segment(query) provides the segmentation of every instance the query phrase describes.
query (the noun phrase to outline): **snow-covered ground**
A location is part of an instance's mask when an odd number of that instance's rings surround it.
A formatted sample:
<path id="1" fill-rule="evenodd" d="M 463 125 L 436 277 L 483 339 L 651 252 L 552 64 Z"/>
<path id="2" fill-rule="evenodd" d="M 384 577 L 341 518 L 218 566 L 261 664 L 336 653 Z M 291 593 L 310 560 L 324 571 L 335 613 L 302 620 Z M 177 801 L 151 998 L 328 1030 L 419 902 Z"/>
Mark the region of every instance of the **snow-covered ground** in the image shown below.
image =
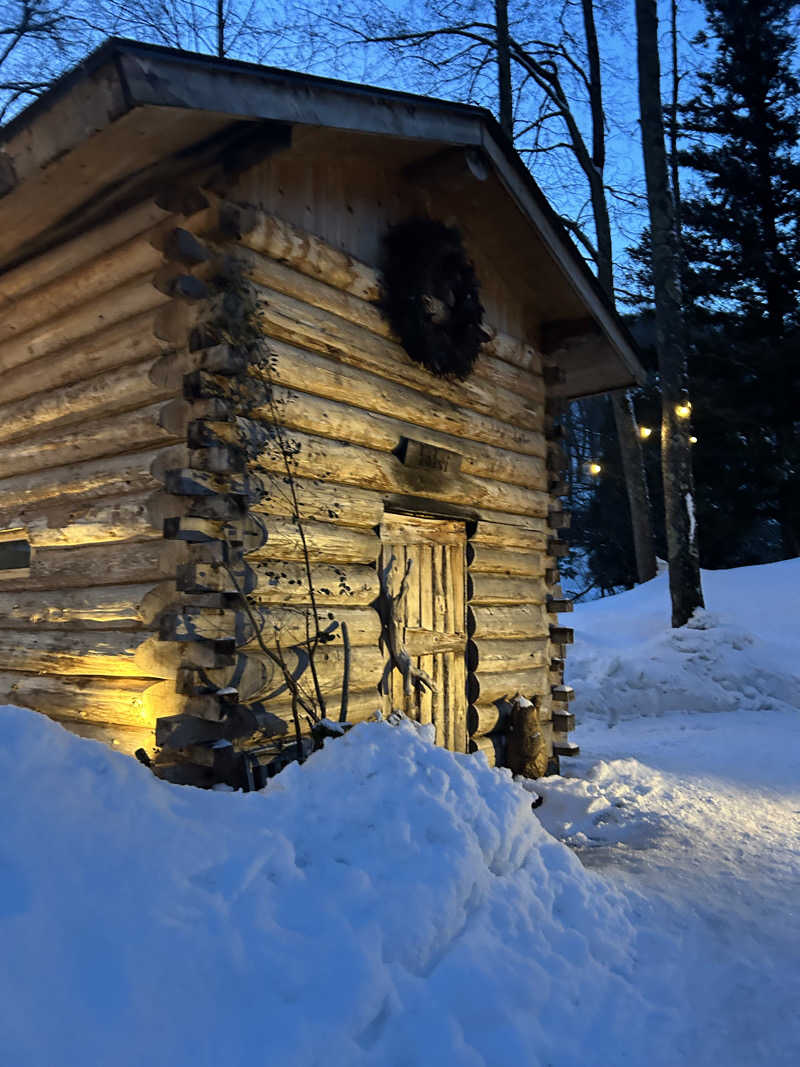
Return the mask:
<path id="1" fill-rule="evenodd" d="M 529 793 L 478 758 L 445 753 L 409 724 L 364 723 L 299 767 L 290 767 L 261 794 L 208 793 L 159 783 L 141 765 L 22 710 L 0 712 L 0 1064 L 14 1067 L 239 1066 L 263 1061 L 289 1066 L 616 1067 L 749 1067 L 800 1063 L 800 853 L 800 701 L 798 675 L 800 565 L 791 563 L 705 576 L 709 608 L 697 626 L 675 633 L 668 629 L 665 579 L 574 613 L 577 641 L 570 667 L 583 754 L 565 778 L 543 780 L 544 806 L 532 813 Z"/>

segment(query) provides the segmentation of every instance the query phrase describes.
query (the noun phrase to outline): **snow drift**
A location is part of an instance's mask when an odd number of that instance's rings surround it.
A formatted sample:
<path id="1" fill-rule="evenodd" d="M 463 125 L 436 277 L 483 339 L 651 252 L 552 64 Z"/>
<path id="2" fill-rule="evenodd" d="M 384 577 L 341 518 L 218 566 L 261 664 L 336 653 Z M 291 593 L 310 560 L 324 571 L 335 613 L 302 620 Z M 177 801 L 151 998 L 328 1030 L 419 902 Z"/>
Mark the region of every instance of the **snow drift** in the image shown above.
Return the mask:
<path id="1" fill-rule="evenodd" d="M 707 609 L 698 611 L 688 625 L 676 630 L 670 628 L 668 580 L 666 573 L 627 593 L 578 606 L 575 616 L 575 644 L 567 660 L 567 680 L 574 688 L 577 696 L 571 708 L 579 719 L 598 715 L 613 723 L 621 719 L 677 711 L 783 710 L 800 708 L 800 559 L 728 571 L 704 571 L 702 577 Z"/>
<path id="2" fill-rule="evenodd" d="M 78 740 L 41 716 L 8 707 L 1 712 L 0 809 L 3 813 L 0 890 L 2 1061 L 16 1067 L 91 1064 L 237 1065 L 246 1063 L 314 1064 L 585 1065 L 587 1046 L 622 1047 L 644 1056 L 647 1029 L 658 1012 L 636 989 L 641 939 L 625 897 L 582 867 L 570 851 L 542 830 L 524 790 L 480 759 L 443 752 L 411 725 L 363 724 L 312 757 L 304 767 L 289 767 L 263 794 L 208 793 L 158 782 L 144 767 L 93 742 Z"/>

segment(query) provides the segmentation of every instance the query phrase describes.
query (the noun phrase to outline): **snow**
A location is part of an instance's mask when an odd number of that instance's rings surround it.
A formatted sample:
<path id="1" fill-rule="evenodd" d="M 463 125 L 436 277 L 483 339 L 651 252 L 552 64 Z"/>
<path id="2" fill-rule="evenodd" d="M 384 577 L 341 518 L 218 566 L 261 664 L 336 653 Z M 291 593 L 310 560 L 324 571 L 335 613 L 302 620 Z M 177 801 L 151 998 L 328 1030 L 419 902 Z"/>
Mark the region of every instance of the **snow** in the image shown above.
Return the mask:
<path id="1" fill-rule="evenodd" d="M 0 903 L 2 1063 L 20 1067 L 64 1067 L 74 1064 L 234 1067 L 263 1060 L 293 1067 L 412 1067 L 440 1063 L 455 1067 L 636 1067 L 794 1065 L 800 1061 L 797 889 L 800 872 L 800 691 L 792 653 L 800 636 L 800 608 L 788 594 L 800 581 L 799 561 L 759 568 L 705 575 L 708 610 L 682 632 L 669 630 L 666 578 L 575 611 L 576 641 L 568 682 L 576 688 L 581 758 L 569 762 L 569 776 L 535 782 L 546 802 L 533 813 L 530 792 L 480 757 L 457 756 L 432 746 L 429 732 L 402 721 L 360 724 L 299 766 L 291 765 L 262 793 L 206 792 L 160 783 L 140 764 L 22 709 L 0 709 Z"/>

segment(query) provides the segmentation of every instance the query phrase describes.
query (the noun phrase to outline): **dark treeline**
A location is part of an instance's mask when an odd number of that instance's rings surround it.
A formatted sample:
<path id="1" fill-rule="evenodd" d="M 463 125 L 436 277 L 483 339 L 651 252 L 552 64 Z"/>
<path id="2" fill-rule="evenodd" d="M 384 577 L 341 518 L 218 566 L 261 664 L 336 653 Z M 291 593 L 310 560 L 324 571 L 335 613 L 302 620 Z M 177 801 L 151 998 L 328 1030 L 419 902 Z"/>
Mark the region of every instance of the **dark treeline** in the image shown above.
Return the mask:
<path id="1" fill-rule="evenodd" d="M 679 187 L 674 190 L 679 210 L 684 311 L 689 343 L 689 388 L 696 494 L 695 503 L 701 566 L 712 568 L 767 562 L 800 553 L 800 445 L 797 432 L 800 395 L 800 270 L 799 262 L 800 170 L 797 159 L 800 86 L 793 71 L 797 50 L 791 22 L 795 0 L 707 0 L 708 30 L 700 39 L 710 58 L 708 69 L 698 71 L 696 92 L 679 107 L 677 118 Z M 636 580 L 629 553 L 622 558 L 604 545 L 630 542 L 619 484 L 619 464 L 613 435 L 600 431 L 597 448 L 611 485 L 598 486 L 580 511 L 575 533 L 599 588 L 626 586 Z M 646 350 L 653 340 L 649 234 L 633 253 L 637 263 L 634 329 Z M 658 427 L 657 377 L 652 388 L 636 395 L 637 412 L 641 426 Z M 657 431 L 646 441 L 647 472 L 653 501 L 660 500 Z M 665 553 L 663 513 L 654 514 L 658 553 Z"/>

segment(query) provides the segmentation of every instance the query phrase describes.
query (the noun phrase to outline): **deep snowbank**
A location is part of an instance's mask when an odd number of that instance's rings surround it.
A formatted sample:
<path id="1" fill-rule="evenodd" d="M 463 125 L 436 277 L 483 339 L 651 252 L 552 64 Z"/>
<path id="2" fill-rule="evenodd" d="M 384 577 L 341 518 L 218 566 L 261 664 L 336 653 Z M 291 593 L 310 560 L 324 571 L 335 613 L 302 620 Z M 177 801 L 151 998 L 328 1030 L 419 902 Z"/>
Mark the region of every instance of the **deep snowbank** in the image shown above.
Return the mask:
<path id="1" fill-rule="evenodd" d="M 288 768 L 264 794 L 207 793 L 157 782 L 144 767 L 95 743 L 80 740 L 31 712 L 3 709 L 0 754 L 0 905 L 2 1062 L 17 1067 L 60 1067 L 67 1064 L 226 1067 L 263 1062 L 302 1065 L 557 1065 L 621 1062 L 674 1063 L 649 1047 L 654 1033 L 673 1029 L 681 1008 L 675 989 L 667 999 L 658 974 L 643 978 L 644 957 L 674 958 L 673 942 L 643 921 L 646 906 L 584 870 L 572 853 L 542 830 L 524 790 L 474 757 L 457 757 L 434 747 L 411 725 L 363 724 L 313 757 L 304 768 Z"/>
<path id="2" fill-rule="evenodd" d="M 726 571 L 703 571 L 706 606 L 687 626 L 673 631 L 670 626 L 667 575 L 661 576 L 627 593 L 578 606 L 574 615 L 575 645 L 567 658 L 567 680 L 577 693 L 572 708 L 579 719 L 597 714 L 612 723 L 620 719 L 676 711 L 707 711 L 800 709 L 800 558 L 773 564 Z"/>

